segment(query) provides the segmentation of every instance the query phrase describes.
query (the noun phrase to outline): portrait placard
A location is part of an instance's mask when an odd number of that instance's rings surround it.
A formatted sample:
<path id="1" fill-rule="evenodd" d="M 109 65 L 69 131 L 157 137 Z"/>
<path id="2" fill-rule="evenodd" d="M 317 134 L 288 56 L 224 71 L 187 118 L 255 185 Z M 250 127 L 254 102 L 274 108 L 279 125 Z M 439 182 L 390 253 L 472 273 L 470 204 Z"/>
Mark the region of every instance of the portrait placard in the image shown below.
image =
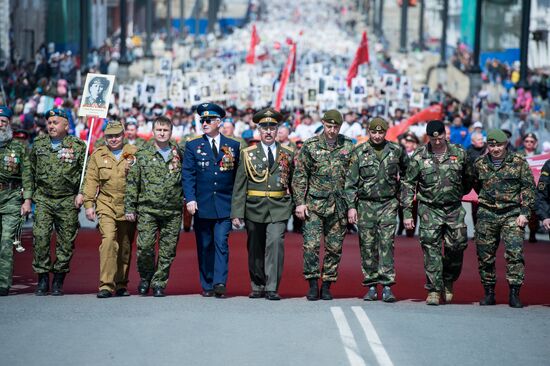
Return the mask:
<path id="1" fill-rule="evenodd" d="M 82 99 L 78 114 L 79 117 L 88 116 L 95 116 L 101 118 L 106 118 L 108 113 L 110 96 L 112 92 L 115 80 L 115 75 L 88 73 L 86 79 L 83 92 Z"/>

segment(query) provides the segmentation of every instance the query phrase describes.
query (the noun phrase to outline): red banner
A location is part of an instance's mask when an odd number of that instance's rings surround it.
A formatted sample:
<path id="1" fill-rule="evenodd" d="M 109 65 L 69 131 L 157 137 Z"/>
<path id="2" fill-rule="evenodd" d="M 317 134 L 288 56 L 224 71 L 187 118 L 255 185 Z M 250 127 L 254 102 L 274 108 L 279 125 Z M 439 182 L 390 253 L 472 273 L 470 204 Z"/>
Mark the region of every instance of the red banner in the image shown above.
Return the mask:
<path id="1" fill-rule="evenodd" d="M 351 86 L 352 79 L 356 77 L 358 72 L 359 65 L 369 62 L 369 58 L 368 41 L 366 31 L 363 32 L 361 43 L 358 48 L 354 59 L 348 71 L 347 79 L 347 83 L 348 87 L 352 87 Z"/>
<path id="2" fill-rule="evenodd" d="M 296 43 L 293 43 L 287 60 L 285 66 L 281 75 L 279 88 L 276 99 L 275 106 L 275 110 L 280 110 L 281 103 L 284 96 L 285 89 L 287 84 L 294 65 L 294 61 L 296 53 Z"/>
<path id="3" fill-rule="evenodd" d="M 252 30 L 250 45 L 248 53 L 246 57 L 246 63 L 250 64 L 254 64 L 255 62 L 255 50 L 256 46 L 260 43 L 260 38 L 257 32 L 256 27 L 257 26 L 253 25 Z"/>
<path id="4" fill-rule="evenodd" d="M 436 104 L 425 109 L 415 114 L 405 121 L 403 121 L 399 124 L 391 127 L 387 132 L 386 139 L 396 142 L 399 136 L 406 132 L 409 127 L 419 122 L 424 122 L 432 120 L 441 120 L 443 116 L 443 110 L 442 105 Z"/>

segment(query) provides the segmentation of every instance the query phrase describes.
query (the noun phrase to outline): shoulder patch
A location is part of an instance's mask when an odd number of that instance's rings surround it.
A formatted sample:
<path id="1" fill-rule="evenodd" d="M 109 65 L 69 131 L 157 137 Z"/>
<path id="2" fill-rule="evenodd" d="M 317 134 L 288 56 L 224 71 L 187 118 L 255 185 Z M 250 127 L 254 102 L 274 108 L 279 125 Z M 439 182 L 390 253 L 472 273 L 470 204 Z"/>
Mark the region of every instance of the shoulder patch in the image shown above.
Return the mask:
<path id="1" fill-rule="evenodd" d="M 289 146 L 284 145 L 280 145 L 282 149 L 292 152 L 296 151 L 295 150 L 295 149 Z"/>

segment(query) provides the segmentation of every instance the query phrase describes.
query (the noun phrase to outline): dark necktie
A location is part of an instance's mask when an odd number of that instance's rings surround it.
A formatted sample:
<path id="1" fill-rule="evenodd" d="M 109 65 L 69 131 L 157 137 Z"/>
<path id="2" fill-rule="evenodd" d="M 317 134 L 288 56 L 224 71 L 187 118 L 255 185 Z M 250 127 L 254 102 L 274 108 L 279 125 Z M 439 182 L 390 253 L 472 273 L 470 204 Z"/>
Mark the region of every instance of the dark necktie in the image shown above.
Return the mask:
<path id="1" fill-rule="evenodd" d="M 218 155 L 218 151 L 215 140 L 216 139 L 212 139 L 212 150 L 215 158 L 217 159 Z"/>
<path id="2" fill-rule="evenodd" d="M 273 167 L 274 163 L 274 157 L 270 145 L 268 148 L 268 159 L 269 169 L 271 169 Z"/>

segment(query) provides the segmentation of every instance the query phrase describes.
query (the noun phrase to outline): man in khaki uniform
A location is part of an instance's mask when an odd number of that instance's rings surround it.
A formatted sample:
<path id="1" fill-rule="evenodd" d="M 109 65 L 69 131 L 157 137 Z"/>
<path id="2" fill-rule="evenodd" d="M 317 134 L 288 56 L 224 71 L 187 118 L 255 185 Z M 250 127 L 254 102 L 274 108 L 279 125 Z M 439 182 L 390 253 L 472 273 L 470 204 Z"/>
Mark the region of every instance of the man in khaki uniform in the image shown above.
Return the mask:
<path id="1" fill-rule="evenodd" d="M 124 128 L 121 122 L 115 121 L 108 123 L 105 132 L 106 145 L 101 146 L 91 155 L 83 190 L 85 212 L 88 219 L 94 221 L 99 217 L 99 227 L 102 237 L 102 242 L 99 248 L 100 254 L 100 283 L 97 298 L 108 298 L 112 296 L 129 296 L 127 289 L 131 250 L 131 246 L 135 234 L 136 222 L 126 221 L 124 209 L 124 197 L 126 185 L 126 177 L 128 170 L 136 161 L 135 154 L 137 150 L 136 146 L 124 143 Z"/>
<path id="2" fill-rule="evenodd" d="M 248 264 L 252 290 L 250 298 L 265 298 L 269 300 L 280 300 L 278 289 L 283 270 L 284 254 L 284 236 L 287 222 L 292 212 L 292 200 L 289 189 L 293 167 L 294 155 L 293 149 L 286 147 L 275 141 L 277 134 L 278 125 L 282 119 L 282 115 L 274 109 L 267 108 L 255 114 L 253 118 L 254 122 L 258 124 L 261 139 L 261 143 L 242 150 L 233 190 L 231 216 L 233 225 L 239 227 L 245 223 L 248 235 Z"/>

